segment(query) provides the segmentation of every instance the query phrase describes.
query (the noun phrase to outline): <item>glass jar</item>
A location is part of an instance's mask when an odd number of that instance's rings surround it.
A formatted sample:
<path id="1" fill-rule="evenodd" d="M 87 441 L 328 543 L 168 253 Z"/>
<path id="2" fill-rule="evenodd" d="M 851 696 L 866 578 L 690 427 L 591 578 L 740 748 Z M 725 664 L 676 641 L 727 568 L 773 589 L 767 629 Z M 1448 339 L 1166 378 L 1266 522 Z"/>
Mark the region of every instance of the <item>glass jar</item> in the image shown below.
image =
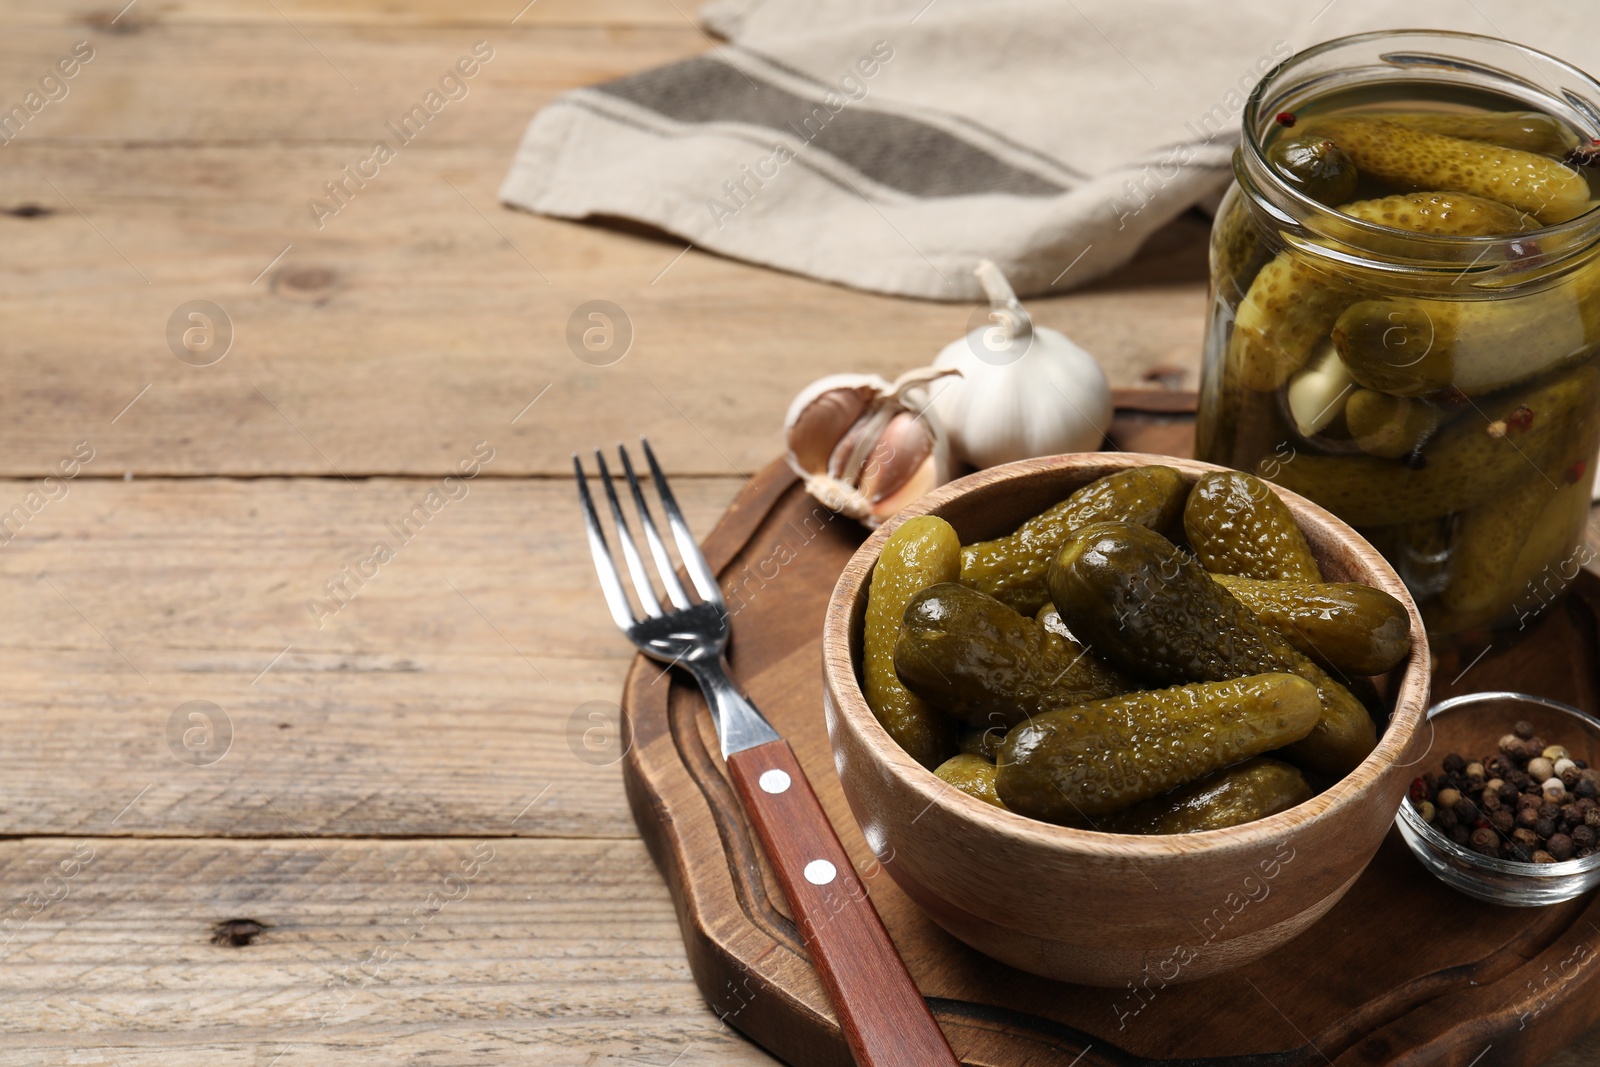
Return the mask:
<path id="1" fill-rule="evenodd" d="M 1600 432 L 1600 236 L 1591 154 L 1600 152 L 1600 84 L 1554 57 L 1507 42 L 1468 34 L 1412 31 L 1367 34 L 1335 40 L 1291 57 L 1264 78 L 1246 104 L 1233 184 L 1218 211 L 1211 244 L 1211 313 L 1204 354 L 1196 458 L 1258 473 L 1340 514 L 1390 559 L 1418 601 L 1431 634 L 1441 636 L 1483 626 L 1525 626 L 1561 594 L 1591 556 L 1583 541 Z"/>

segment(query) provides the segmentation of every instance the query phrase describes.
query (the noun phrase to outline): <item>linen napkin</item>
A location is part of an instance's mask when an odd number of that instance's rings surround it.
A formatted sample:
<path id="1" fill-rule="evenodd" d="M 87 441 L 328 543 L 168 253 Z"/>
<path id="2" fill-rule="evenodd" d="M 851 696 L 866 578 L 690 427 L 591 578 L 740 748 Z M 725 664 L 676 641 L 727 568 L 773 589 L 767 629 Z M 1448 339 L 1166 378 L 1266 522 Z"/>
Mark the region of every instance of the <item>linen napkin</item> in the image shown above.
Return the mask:
<path id="1" fill-rule="evenodd" d="M 1571 5 L 1516 5 L 1487 0 L 1414 0 L 1402 9 L 1368 0 L 1140 0 L 716 0 L 700 10 L 703 27 L 726 39 L 695 58 L 560 95 L 533 118 L 499 194 L 507 204 L 559 217 L 617 216 L 653 225 L 703 249 L 863 289 L 942 301 L 982 298 L 971 268 L 982 258 L 994 259 L 1024 296 L 1057 292 L 1089 282 L 1128 261 L 1148 235 L 1196 204 L 1214 202 L 1229 181 L 1240 113 L 1256 80 L 1296 50 L 1338 35 L 1405 24 L 1513 37 L 1580 63 L 1596 57 L 1600 17 Z"/>

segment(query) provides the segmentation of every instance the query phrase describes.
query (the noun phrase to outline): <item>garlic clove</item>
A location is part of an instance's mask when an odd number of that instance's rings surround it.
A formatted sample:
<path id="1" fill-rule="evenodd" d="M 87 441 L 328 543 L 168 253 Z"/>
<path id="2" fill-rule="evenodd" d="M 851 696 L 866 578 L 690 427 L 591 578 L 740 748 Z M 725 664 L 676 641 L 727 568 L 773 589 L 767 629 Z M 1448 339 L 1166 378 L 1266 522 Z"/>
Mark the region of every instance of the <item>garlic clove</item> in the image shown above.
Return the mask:
<path id="1" fill-rule="evenodd" d="M 1320 433 L 1335 421 L 1343 411 L 1345 403 L 1355 387 L 1354 380 L 1329 339 L 1324 342 L 1307 367 L 1292 376 L 1286 391 L 1288 407 L 1299 431 L 1306 438 Z"/>
<path id="2" fill-rule="evenodd" d="M 890 383 L 873 375 L 833 375 L 807 386 L 791 405 L 785 421 L 789 464 L 801 477 L 809 493 L 829 507 L 874 527 L 928 490 L 951 478 L 950 452 L 944 430 L 928 406 L 927 385 L 953 372 L 922 367 Z"/>
<path id="3" fill-rule="evenodd" d="M 935 456 L 930 453 L 915 469 L 908 474 L 905 481 L 895 490 L 883 498 L 868 502 L 869 514 L 863 521 L 871 527 L 875 527 L 948 479 L 948 473 L 942 476 Z"/>
<path id="4" fill-rule="evenodd" d="M 922 469 L 933 454 L 934 443 L 926 422 L 908 411 L 902 410 L 895 413 L 875 438 L 875 447 L 857 482 L 861 492 L 875 505 L 889 498 L 903 487 Z"/>
<path id="5" fill-rule="evenodd" d="M 825 471 L 838 443 L 863 414 L 891 385 L 877 376 L 841 374 L 828 376 L 809 385 L 792 402 L 785 419 L 788 450 L 801 471 Z"/>

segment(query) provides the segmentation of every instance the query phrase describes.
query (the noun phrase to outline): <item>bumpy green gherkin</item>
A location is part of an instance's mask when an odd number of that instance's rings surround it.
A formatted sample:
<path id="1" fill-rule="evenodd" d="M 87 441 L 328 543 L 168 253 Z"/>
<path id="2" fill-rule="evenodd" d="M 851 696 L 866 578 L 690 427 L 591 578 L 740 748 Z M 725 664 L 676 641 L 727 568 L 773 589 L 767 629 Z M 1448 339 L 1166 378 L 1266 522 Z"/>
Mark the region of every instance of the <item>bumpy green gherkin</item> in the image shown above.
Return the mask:
<path id="1" fill-rule="evenodd" d="M 1588 210 L 1590 199 L 1588 183 L 1573 167 L 1535 153 L 1436 134 L 1416 127 L 1365 117 L 1327 117 L 1308 124 L 1306 132 L 1330 137 L 1348 154 L 1363 175 L 1407 189 L 1461 192 L 1502 203 L 1533 214 L 1547 224 L 1569 220 Z"/>
<path id="2" fill-rule="evenodd" d="M 973 727 L 1009 726 L 1044 711 L 1133 689 L 1134 683 L 1051 631 L 987 594 L 956 583 L 942 583 L 917 593 L 907 606 L 893 658 L 899 680 L 930 706 Z"/>
<path id="3" fill-rule="evenodd" d="M 1290 510 L 1265 481 L 1247 473 L 1228 471 L 1202 474 L 1191 491 L 1184 512 L 1184 532 L 1198 559 L 1208 571 L 1267 580 L 1323 581 L 1320 568 Z"/>
<path id="4" fill-rule="evenodd" d="M 1265 757 L 1259 757 L 1218 772 L 1166 794 L 1105 817 L 1097 827 L 1103 831 L 1129 834 L 1160 835 L 1202 832 L 1247 823 L 1285 810 L 1311 798 L 1312 790 L 1299 770 L 1288 764 Z"/>
<path id="5" fill-rule="evenodd" d="M 937 776 L 957 789 L 989 804 L 1003 809 L 1007 806 L 1001 801 L 996 790 L 997 768 L 993 762 L 977 755 L 963 753 L 955 756 L 941 764 L 934 772 Z"/>
<path id="6" fill-rule="evenodd" d="M 1051 598 L 1074 633 L 1095 634 L 1094 649 L 1113 665 L 1158 686 L 1276 672 L 1293 673 L 1315 684 L 1323 712 L 1312 733 L 1285 753 L 1297 764 L 1320 773 L 1341 776 L 1355 767 L 1376 745 L 1376 731 L 1368 712 L 1354 696 L 1224 589 L 1197 563 L 1153 531 L 1126 523 L 1096 523 L 1069 536 L 1048 576 Z"/>
<path id="7" fill-rule="evenodd" d="M 994 764 L 999 746 L 1004 740 L 1006 728 L 998 725 L 984 728 L 968 728 L 962 732 L 959 741 L 960 754 L 976 755 Z"/>
<path id="8" fill-rule="evenodd" d="M 1401 602 L 1381 590 L 1355 583 L 1322 583 L 1291 581 L 1270 581 L 1220 574 L 1213 578 L 1264 622 L 1271 626 L 1302 652 L 1340 676 L 1373 676 L 1385 673 L 1404 661 L 1410 649 L 1410 617 Z"/>
<path id="9" fill-rule="evenodd" d="M 1189 485 L 1177 470 L 1163 466 L 1143 466 L 1113 473 L 1077 490 L 1064 501 L 1035 516 L 1009 535 L 963 547 L 960 580 L 1027 614 L 1035 614 L 1048 600 L 1044 576 L 1066 536 L 1074 529 L 1095 521 L 1114 520 L 1133 522 L 1164 531 L 1171 529 L 1180 515 Z"/>
<path id="10" fill-rule="evenodd" d="M 1362 296 L 1361 288 L 1330 260 L 1286 250 L 1258 270 L 1237 308 L 1226 355 L 1225 376 L 1228 387 L 1260 392 L 1276 390 L 1307 362 L 1343 310 Z M 1339 207 L 1341 215 L 1413 233 L 1458 236 L 1513 234 L 1530 227 L 1530 220 L 1519 211 L 1500 203 L 1461 193 L 1419 192 L 1353 202 Z"/>
<path id="11" fill-rule="evenodd" d="M 1221 296 L 1232 302 L 1243 296 L 1257 273 L 1274 255 L 1252 219 L 1248 202 L 1235 186 L 1225 198 L 1216 221 L 1216 238 L 1211 247 L 1211 277 Z"/>
<path id="12" fill-rule="evenodd" d="M 1365 453 L 1385 458 L 1400 458 L 1416 450 L 1437 429 L 1444 415 L 1438 408 L 1425 402 L 1363 388 L 1354 391 L 1347 400 L 1344 415 L 1352 438 Z"/>
<path id="13" fill-rule="evenodd" d="M 1330 138 L 1310 134 L 1279 138 L 1268 147 L 1268 159 L 1290 185 L 1325 205 L 1335 205 L 1348 201 L 1355 193 L 1360 177 L 1353 160 Z"/>
<path id="14" fill-rule="evenodd" d="M 1507 300 L 1438 300 L 1403 297 L 1360 301 L 1345 309 L 1333 324 L 1331 336 L 1349 375 L 1360 385 L 1396 396 L 1425 397 L 1449 390 L 1472 397 L 1492 393 L 1589 357 L 1600 340 L 1600 267 L 1600 262 L 1584 267 L 1546 289 Z"/>
<path id="15" fill-rule="evenodd" d="M 863 629 L 862 688 L 867 703 L 885 729 L 913 758 L 932 770 L 956 751 L 956 730 L 949 718 L 932 710 L 901 683 L 894 669 L 894 648 L 906 606 L 917 592 L 932 585 L 953 580 L 960 571 L 959 539 L 949 523 L 932 515 L 909 518 L 888 539 L 872 574 Z"/>
<path id="16" fill-rule="evenodd" d="M 1040 715 L 1010 731 L 998 754 L 997 795 L 1010 810 L 1049 821 L 1093 827 L 1098 818 L 1161 794 L 1241 760 L 1303 739 L 1317 724 L 1320 706 L 1316 687 L 1299 676 L 1277 673 L 1128 694 Z"/>
<path id="17" fill-rule="evenodd" d="M 1579 144 L 1579 138 L 1571 128 L 1552 115 L 1531 111 L 1458 113 L 1418 111 L 1371 112 L 1370 116 L 1388 123 L 1415 127 L 1446 137 L 1482 142 L 1542 155 L 1561 157 Z"/>

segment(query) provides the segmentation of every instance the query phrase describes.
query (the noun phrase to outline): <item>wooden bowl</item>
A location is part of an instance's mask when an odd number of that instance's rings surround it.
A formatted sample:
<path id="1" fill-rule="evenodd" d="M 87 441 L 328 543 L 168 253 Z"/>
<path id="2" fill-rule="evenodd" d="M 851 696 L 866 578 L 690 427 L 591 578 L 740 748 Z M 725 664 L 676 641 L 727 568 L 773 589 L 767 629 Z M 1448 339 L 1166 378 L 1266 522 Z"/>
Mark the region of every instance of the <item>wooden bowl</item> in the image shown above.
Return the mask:
<path id="1" fill-rule="evenodd" d="M 843 789 L 869 845 L 899 886 L 947 931 L 979 951 L 1028 972 L 1075 983 L 1107 986 L 1171 984 L 1199 979 L 1248 963 L 1296 936 L 1330 909 L 1362 873 L 1390 827 L 1427 743 L 1419 731 L 1428 701 L 1429 655 L 1422 619 L 1402 583 L 1380 554 L 1335 516 L 1297 495 L 1279 488 L 1330 581 L 1357 581 L 1382 589 L 1402 601 L 1411 617 L 1413 645 L 1407 664 L 1395 671 L 1392 715 L 1377 747 L 1358 768 L 1327 790 L 1286 812 L 1240 826 L 1188 835 L 1124 836 L 1059 827 L 993 807 L 952 788 L 907 755 L 876 721 L 859 686 L 860 644 L 868 581 L 883 544 L 901 520 L 930 513 L 949 520 L 964 543 L 1002 535 L 1090 481 L 1129 467 L 1169 465 L 1192 477 L 1221 468 L 1195 461 L 1128 453 L 1087 453 L 1028 460 L 982 471 L 934 490 L 874 533 L 851 558 L 832 594 L 825 622 L 823 650 L 826 721 Z"/>

